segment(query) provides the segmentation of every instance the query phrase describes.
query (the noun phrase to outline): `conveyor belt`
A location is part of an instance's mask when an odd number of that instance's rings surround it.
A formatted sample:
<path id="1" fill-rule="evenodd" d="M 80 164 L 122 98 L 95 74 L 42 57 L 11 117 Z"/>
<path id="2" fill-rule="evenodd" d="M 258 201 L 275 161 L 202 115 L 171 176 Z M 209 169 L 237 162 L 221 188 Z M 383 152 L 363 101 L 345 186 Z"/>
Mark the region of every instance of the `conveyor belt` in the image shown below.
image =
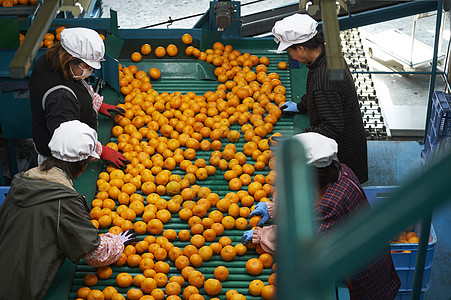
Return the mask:
<path id="1" fill-rule="evenodd" d="M 228 279 L 222 283 L 223 288 L 219 298 L 224 299 L 227 290 L 234 289 L 246 296 L 247 299 L 261 299 L 250 295 L 248 287 L 250 282 L 255 279 L 260 279 L 267 284 L 268 277 L 272 273 L 271 269 L 264 269 L 261 275 L 257 276 L 248 275 L 245 266 L 247 260 L 258 255 L 255 250 L 248 249 L 244 256 L 237 256 L 234 260 L 229 262 L 223 261 L 219 255 L 214 255 L 209 261 L 205 262 L 197 269 L 203 273 L 206 279 L 213 278 L 213 270 L 220 265 L 226 266 L 229 270 L 230 274 Z M 161 93 L 179 91 L 183 94 L 190 91 L 198 94 L 202 94 L 210 90 L 215 91 L 219 82 L 210 80 L 186 79 L 177 79 L 165 78 L 164 70 L 161 70 L 162 78 L 158 81 L 152 83 L 154 89 Z M 289 68 L 285 70 L 277 70 L 277 64 L 281 61 L 290 62 L 287 54 L 278 54 L 266 51 L 242 50 L 238 51 L 247 52 L 259 56 L 267 56 L 271 62 L 268 68 L 268 73 L 277 72 L 282 83 L 287 89 L 286 97 L 291 100 L 290 75 Z M 134 276 L 142 273 L 139 269 L 126 266 L 119 267 L 112 265 L 113 275 L 107 280 L 99 280 L 97 284 L 90 288 L 103 290 L 106 286 L 113 286 L 125 296 L 128 289 L 136 287 L 132 284 L 129 288 L 118 288 L 115 281 L 117 273 L 127 272 Z M 196 184 L 208 187 L 222 198 L 226 194 L 231 191 L 228 186 L 228 182 L 224 178 L 224 172 L 217 168 L 216 175 L 208 177 L 205 181 L 197 181 Z M 88 266 L 84 261 L 80 261 L 75 274 L 69 299 L 76 299 L 76 293 L 78 289 L 84 286 L 83 279 L 85 275 L 96 272 L 95 268 Z M 283 134 L 293 134 L 293 117 L 287 116 L 281 118 L 275 126 L 273 132 L 279 132 Z M 186 221 L 182 221 L 177 214 L 172 214 L 171 220 L 164 226 L 164 230 L 173 229 L 178 232 L 182 229 L 190 229 Z M 244 231 L 234 229 L 225 231 L 223 236 L 230 236 L 233 246 L 241 242 L 241 238 Z M 150 60 L 137 63 L 138 69 L 148 70 L 156 60 Z M 196 158 L 204 158 L 208 163 L 212 151 L 202 151 L 198 149 Z M 171 268 L 168 277 L 180 274 L 171 260 L 165 259 Z M 237 151 L 241 151 L 245 142 L 242 136 L 236 144 Z M 177 240 L 173 242 L 174 246 L 182 248 L 190 243 Z M 171 173 L 183 175 L 186 173 L 177 166 Z M 263 171 L 257 171 L 253 174 L 268 174 L 269 170 L 267 165 Z M 241 125 L 233 125 L 229 129 L 240 131 Z M 201 287 L 200 292 L 206 299 L 210 298 Z M 125 60 L 120 62 L 125 66 L 133 63 Z M 252 158 L 247 157 L 247 163 L 254 164 Z M 227 139 L 222 139 L 223 146 L 228 143 Z M 170 196 L 165 195 L 161 197 L 169 201 Z M 135 221 L 142 220 L 142 216 L 137 216 Z M 146 235 L 140 235 L 138 239 L 143 240 Z M 185 282 L 181 292 L 189 284 Z M 101 229 L 101 233 L 107 232 L 108 229 Z M 218 241 L 221 236 L 217 236 L 214 242 Z M 175 65 L 177 60 L 172 60 Z M 198 63 L 194 59 L 192 63 Z M 246 185 L 241 189 L 247 189 Z M 139 189 L 136 193 L 142 193 Z M 213 207 L 209 212 L 217 208 Z M 211 242 L 206 242 L 207 246 Z M 115 141 L 114 137 L 111 141 Z"/>

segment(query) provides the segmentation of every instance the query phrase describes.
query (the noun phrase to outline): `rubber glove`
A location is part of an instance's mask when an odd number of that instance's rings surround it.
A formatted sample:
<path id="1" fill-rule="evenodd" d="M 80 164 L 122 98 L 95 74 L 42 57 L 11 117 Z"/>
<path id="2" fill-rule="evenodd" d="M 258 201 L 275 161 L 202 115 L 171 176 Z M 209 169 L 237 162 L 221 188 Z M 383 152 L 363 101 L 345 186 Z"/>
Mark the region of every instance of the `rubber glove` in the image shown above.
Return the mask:
<path id="1" fill-rule="evenodd" d="M 122 155 L 122 154 L 111 148 L 102 145 L 102 152 L 100 156 L 102 159 L 108 163 L 113 164 L 116 168 L 125 169 L 127 164 L 131 163 Z"/>
<path id="2" fill-rule="evenodd" d="M 120 115 L 124 116 L 125 111 L 124 109 L 113 105 L 107 104 L 102 102 L 102 103 L 99 109 L 99 113 L 108 117 L 112 117 L 111 113 L 119 114 Z"/>
<path id="3" fill-rule="evenodd" d="M 297 103 L 296 103 L 292 101 L 288 101 L 284 103 L 280 106 L 281 111 L 285 113 L 299 113 L 299 111 L 297 107 Z"/>
<path id="4" fill-rule="evenodd" d="M 263 226 L 263 224 L 267 222 L 270 218 L 266 203 L 264 202 L 259 202 L 255 207 L 255 209 L 250 213 L 249 218 L 253 217 L 255 215 L 259 215 L 263 218 L 257 223 L 257 226 Z"/>
<path id="5" fill-rule="evenodd" d="M 119 234 L 118 235 L 118 236 L 121 240 L 123 242 L 124 246 L 126 246 L 133 242 L 138 242 L 139 240 L 135 237 L 139 234 L 133 229 L 129 229 L 129 230 L 123 232 Z"/>
<path id="6" fill-rule="evenodd" d="M 243 233 L 242 238 L 241 240 L 243 245 L 247 245 L 248 243 L 252 241 L 252 240 L 254 229 L 247 231 Z"/>

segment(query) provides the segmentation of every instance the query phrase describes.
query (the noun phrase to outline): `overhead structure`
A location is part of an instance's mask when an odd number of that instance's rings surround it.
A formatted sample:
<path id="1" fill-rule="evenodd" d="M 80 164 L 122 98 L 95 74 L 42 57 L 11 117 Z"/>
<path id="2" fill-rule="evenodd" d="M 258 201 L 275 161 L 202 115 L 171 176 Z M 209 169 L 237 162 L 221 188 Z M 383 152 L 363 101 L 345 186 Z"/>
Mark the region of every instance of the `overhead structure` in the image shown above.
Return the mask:
<path id="1" fill-rule="evenodd" d="M 14 57 L 9 66 L 10 77 L 20 79 L 25 77 L 32 64 L 35 57 L 39 49 L 40 44 L 58 12 L 65 11 L 71 12 L 73 16 L 78 17 L 84 11 L 88 11 L 97 0 L 82 0 L 78 1 L 66 0 L 45 0 L 39 9 L 37 14 L 32 23 L 23 42 L 19 47 Z"/>

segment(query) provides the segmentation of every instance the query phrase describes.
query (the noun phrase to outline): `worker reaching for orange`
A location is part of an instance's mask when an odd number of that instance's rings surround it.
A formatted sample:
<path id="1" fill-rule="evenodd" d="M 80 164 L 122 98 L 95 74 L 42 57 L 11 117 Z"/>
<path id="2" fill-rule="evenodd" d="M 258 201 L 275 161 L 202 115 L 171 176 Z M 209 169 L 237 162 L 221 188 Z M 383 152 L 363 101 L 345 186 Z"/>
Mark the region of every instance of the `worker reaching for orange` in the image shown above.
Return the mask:
<path id="1" fill-rule="evenodd" d="M 293 136 L 303 144 L 305 151 L 307 165 L 312 166 L 319 186 L 316 199 L 314 204 L 318 215 L 318 220 L 317 236 L 327 236 L 333 228 L 347 218 L 363 209 L 369 209 L 369 204 L 363 189 L 353 171 L 347 166 L 338 162 L 336 158 L 338 147 L 337 143 L 333 140 L 317 133 L 309 132 Z M 395 270 L 390 252 L 387 247 L 380 255 L 359 271 L 345 279 L 352 300 L 361 299 L 371 299 L 390 300 L 396 297 L 400 284 L 400 280 Z M 276 224 L 271 226 L 257 227 L 243 234 L 242 241 L 245 245 L 251 241 L 261 245 L 262 249 L 272 254 L 276 249 Z M 260 202 L 250 214 L 263 216 L 257 226 L 262 226 L 266 221 L 275 217 L 276 204 L 271 202 Z"/>
<path id="2" fill-rule="evenodd" d="M 11 187 L 0 209 L 0 278 L 0 299 L 43 299 L 56 273 L 66 257 L 76 264 L 82 257 L 90 266 L 99 267 L 110 265 L 119 259 L 126 245 L 137 240 L 133 229 L 117 235 L 108 232 L 100 236 L 98 230 L 91 221 L 88 207 L 85 197 L 77 192 L 73 186 L 73 181 L 84 171 L 91 160 L 98 157 L 95 148 L 97 137 L 96 131 L 80 121 L 75 120 L 63 123 L 55 130 L 49 144 L 51 155 L 40 166 L 16 175 L 12 181 Z"/>
<path id="3" fill-rule="evenodd" d="M 61 124 L 68 121 L 79 120 L 97 131 L 97 114 L 100 113 L 109 117 L 113 114 L 125 114 L 123 109 L 103 102 L 103 97 L 93 91 L 90 85 L 84 80 L 92 74 L 94 69 L 100 69 L 105 51 L 104 43 L 96 31 L 85 28 L 66 28 L 61 33 L 61 42 L 57 43 L 45 52 L 38 60 L 34 66 L 29 82 L 32 122 L 33 139 L 38 155 L 39 166 L 45 158 L 51 155 L 48 145 L 54 130 Z M 102 145 L 98 140 L 96 146 L 96 151 L 99 157 L 118 168 L 124 168 L 128 161 L 122 154 L 111 148 Z"/>

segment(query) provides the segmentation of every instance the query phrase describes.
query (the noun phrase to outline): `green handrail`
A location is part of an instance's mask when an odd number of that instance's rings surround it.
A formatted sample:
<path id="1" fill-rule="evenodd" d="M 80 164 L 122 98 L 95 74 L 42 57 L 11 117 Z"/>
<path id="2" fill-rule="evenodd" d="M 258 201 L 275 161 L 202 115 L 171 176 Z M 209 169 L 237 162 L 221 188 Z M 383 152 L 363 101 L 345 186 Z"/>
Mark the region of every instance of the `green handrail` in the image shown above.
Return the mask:
<path id="1" fill-rule="evenodd" d="M 388 241 L 409 225 L 424 217 L 426 222 L 430 219 L 433 209 L 449 199 L 451 188 L 448 175 L 451 168 L 451 153 L 426 170 L 423 174 L 412 180 L 376 207 L 370 210 L 363 211 L 340 226 L 327 238 L 318 238 L 313 235 L 314 213 L 313 206 L 313 188 L 311 177 L 305 163 L 303 147 L 299 141 L 293 139 L 279 142 L 278 156 L 277 213 L 278 235 L 276 256 L 278 263 L 278 299 L 291 299 L 294 294 L 300 299 L 332 299 L 331 291 L 334 283 L 342 281 L 346 276 L 364 265 L 367 261 L 387 247 Z M 426 226 L 421 233 L 422 238 L 430 236 Z M 416 280 L 422 281 L 423 270 L 419 270 Z M 416 268 L 425 267 L 420 257 Z"/>

